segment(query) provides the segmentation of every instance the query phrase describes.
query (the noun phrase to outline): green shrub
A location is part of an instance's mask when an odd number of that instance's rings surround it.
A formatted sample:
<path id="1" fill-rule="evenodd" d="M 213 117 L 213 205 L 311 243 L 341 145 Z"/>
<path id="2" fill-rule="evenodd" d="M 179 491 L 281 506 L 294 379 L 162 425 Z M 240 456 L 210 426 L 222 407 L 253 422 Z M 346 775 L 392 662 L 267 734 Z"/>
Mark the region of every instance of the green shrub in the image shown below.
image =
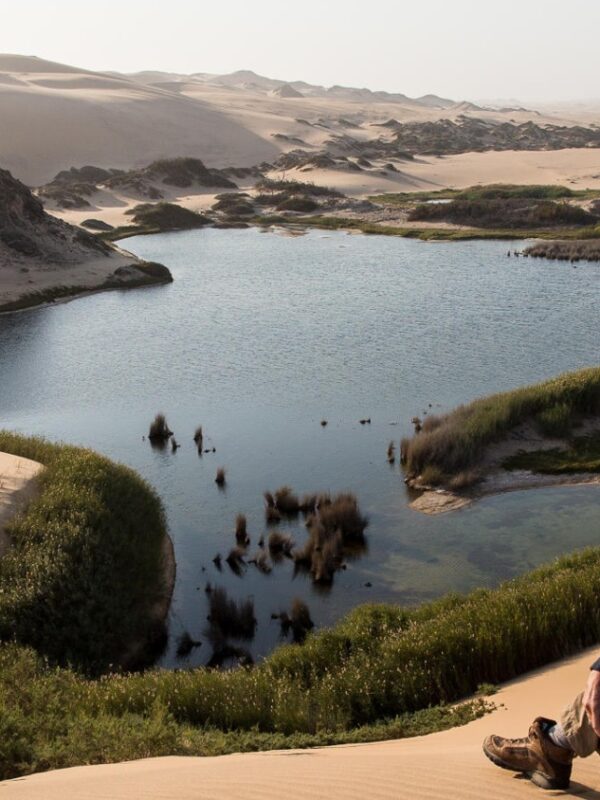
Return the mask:
<path id="1" fill-rule="evenodd" d="M 208 218 L 181 206 L 166 202 L 140 204 L 125 212 L 131 216 L 136 225 L 162 231 L 199 228 L 211 222 Z M 113 230 L 110 235 L 115 235 Z"/>
<path id="2" fill-rule="evenodd" d="M 24 513 L 6 526 L 13 543 L 0 562 L 0 640 L 12 640 L 33 646 L 53 662 L 73 665 L 86 672 L 97 673 L 121 663 L 134 644 L 149 637 L 153 628 L 150 609 L 164 591 L 162 576 L 162 555 L 166 526 L 162 505 L 153 490 L 133 471 L 86 449 L 52 444 L 42 439 L 25 437 L 0 431 L 0 450 L 39 461 L 46 467 L 40 478 L 41 492 Z"/>
<path id="3" fill-rule="evenodd" d="M 277 205 L 276 210 L 281 211 L 313 212 L 319 208 L 319 204 L 311 198 L 305 197 L 291 197 L 288 199 L 284 200 Z"/>

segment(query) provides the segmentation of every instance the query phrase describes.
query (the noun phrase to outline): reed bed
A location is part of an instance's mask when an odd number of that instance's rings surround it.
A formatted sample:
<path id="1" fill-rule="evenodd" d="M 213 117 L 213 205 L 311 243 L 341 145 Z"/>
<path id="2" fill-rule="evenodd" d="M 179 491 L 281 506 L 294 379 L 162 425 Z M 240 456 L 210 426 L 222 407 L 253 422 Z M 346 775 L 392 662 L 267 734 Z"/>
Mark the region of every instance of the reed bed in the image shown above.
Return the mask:
<path id="1" fill-rule="evenodd" d="M 594 261 L 600 261 L 600 240 L 590 240 L 568 241 L 548 241 L 536 243 L 536 244 L 525 249 L 525 254 L 535 258 L 544 258 L 554 260 L 567 260 L 573 262 L 577 262 L 581 260 Z M 600 207 L 596 212 L 600 217 Z"/>
<path id="2" fill-rule="evenodd" d="M 428 416 L 423 425 L 423 430 L 410 439 L 404 439 L 401 444 L 401 456 L 409 477 L 428 476 L 440 484 L 462 472 L 472 470 L 480 461 L 487 446 L 501 439 L 519 424 L 531 421 L 543 427 L 554 423 L 564 431 L 566 418 L 572 423 L 577 416 L 600 414 L 600 367 L 593 367 L 564 374 L 539 384 L 525 387 L 479 399 L 443 416 Z"/>
<path id="3" fill-rule="evenodd" d="M 243 514 L 238 514 L 236 518 L 235 531 L 235 535 L 238 545 L 245 547 L 251 542 L 247 532 L 247 517 Z"/>
<path id="4" fill-rule="evenodd" d="M 210 594 L 210 605 L 209 620 L 213 638 L 225 638 L 244 639 L 248 640 L 254 637 L 257 622 L 254 612 L 254 604 L 251 599 L 236 601 L 228 597 L 227 592 L 222 587 L 215 587 Z"/>

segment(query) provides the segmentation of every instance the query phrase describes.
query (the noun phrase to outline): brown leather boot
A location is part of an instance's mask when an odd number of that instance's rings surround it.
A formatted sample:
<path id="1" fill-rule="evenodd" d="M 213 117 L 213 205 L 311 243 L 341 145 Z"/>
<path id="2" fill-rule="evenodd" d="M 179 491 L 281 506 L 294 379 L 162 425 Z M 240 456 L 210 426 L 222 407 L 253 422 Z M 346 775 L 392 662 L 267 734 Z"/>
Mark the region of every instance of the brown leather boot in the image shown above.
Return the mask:
<path id="1" fill-rule="evenodd" d="M 494 735 L 487 737 L 483 744 L 483 752 L 497 766 L 527 775 L 533 783 L 545 789 L 567 789 L 569 785 L 574 753 L 553 743 L 545 732 L 556 723 L 543 717 L 537 717 L 532 724 L 527 738 L 509 739 Z"/>

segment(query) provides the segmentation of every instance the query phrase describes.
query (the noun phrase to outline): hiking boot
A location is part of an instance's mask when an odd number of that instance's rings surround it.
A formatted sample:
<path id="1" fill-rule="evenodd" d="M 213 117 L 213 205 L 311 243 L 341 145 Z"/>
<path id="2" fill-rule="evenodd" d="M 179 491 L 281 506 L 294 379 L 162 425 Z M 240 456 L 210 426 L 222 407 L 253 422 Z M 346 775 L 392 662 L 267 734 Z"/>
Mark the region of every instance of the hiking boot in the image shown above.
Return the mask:
<path id="1" fill-rule="evenodd" d="M 527 775 L 533 783 L 545 789 L 568 789 L 574 753 L 553 743 L 546 733 L 556 722 L 539 716 L 532 724 L 527 738 L 507 739 L 493 734 L 484 740 L 483 749 L 486 756 L 497 766 Z"/>

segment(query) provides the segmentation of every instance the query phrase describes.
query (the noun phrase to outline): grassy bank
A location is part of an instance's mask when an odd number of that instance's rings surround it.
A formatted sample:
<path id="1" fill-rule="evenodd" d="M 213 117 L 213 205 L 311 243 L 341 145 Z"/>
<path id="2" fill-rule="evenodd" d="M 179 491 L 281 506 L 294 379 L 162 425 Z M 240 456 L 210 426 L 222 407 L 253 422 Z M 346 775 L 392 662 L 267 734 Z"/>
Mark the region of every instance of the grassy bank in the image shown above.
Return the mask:
<path id="1" fill-rule="evenodd" d="M 5 777 L 38 769 L 171 753 L 201 754 L 367 740 L 426 732 L 466 721 L 484 712 L 480 702 L 453 712 L 445 705 L 471 693 L 483 682 L 495 684 L 600 641 L 600 548 L 572 555 L 495 589 L 450 596 L 412 610 L 383 604 L 359 607 L 333 628 L 309 636 L 303 645 L 281 647 L 258 666 L 222 672 L 212 670 L 160 671 L 90 680 L 64 669 L 49 670 L 32 652 L 6 644 L 0 651 L 0 761 Z"/>
<path id="2" fill-rule="evenodd" d="M 411 439 L 403 442 L 402 455 L 409 477 L 421 475 L 425 483 L 449 484 L 460 479 L 460 473 L 466 476 L 478 463 L 488 445 L 506 436 L 511 429 L 526 421 L 534 422 L 544 435 L 566 435 L 578 415 L 595 415 L 600 413 L 600 368 L 594 367 L 561 375 L 549 381 L 480 399 L 460 407 L 447 415 L 427 418 L 423 425 L 423 430 Z"/>
<path id="3" fill-rule="evenodd" d="M 83 673 L 97 674 L 120 664 L 135 642 L 154 638 L 162 632 L 162 625 L 152 621 L 151 609 L 164 591 L 162 556 L 166 528 L 162 506 L 154 492 L 136 473 L 91 451 L 0 431 L 0 451 L 40 461 L 46 467 L 40 479 L 41 494 L 22 515 L 11 521 L 6 529 L 13 543 L 0 563 L 0 640 L 32 646 L 51 663 L 70 664 Z"/>
<path id="4" fill-rule="evenodd" d="M 600 197 L 600 190 L 574 190 L 568 187 L 556 185 L 526 185 L 504 184 L 487 184 L 489 185 L 473 186 L 462 190 L 452 189 L 445 189 L 434 191 L 426 191 L 378 194 L 370 196 L 369 200 L 379 204 L 403 207 L 434 200 L 464 200 L 468 201 L 487 200 L 497 200 L 522 198 L 542 200 L 554 200 L 573 199 L 586 200 Z"/>
<path id="5" fill-rule="evenodd" d="M 247 221 L 258 226 L 289 225 L 328 230 L 356 230 L 368 235 L 379 235 L 396 236 L 424 241 L 444 241 L 501 240 L 512 241 L 530 239 L 555 240 L 600 239 L 600 225 L 573 227 L 562 227 L 554 230 L 545 228 L 521 228 L 517 229 L 503 228 L 440 228 L 430 227 L 424 228 L 386 225 L 354 218 L 331 216 L 306 216 L 288 217 L 277 215 L 266 215 L 253 217 Z"/>
<path id="6" fill-rule="evenodd" d="M 596 239 L 591 239 L 582 241 L 555 241 L 538 243 L 526 249 L 525 254 L 534 258 L 544 258 L 552 260 L 567 260 L 573 262 L 577 262 L 581 260 L 594 261 L 600 261 L 600 240 Z"/>

